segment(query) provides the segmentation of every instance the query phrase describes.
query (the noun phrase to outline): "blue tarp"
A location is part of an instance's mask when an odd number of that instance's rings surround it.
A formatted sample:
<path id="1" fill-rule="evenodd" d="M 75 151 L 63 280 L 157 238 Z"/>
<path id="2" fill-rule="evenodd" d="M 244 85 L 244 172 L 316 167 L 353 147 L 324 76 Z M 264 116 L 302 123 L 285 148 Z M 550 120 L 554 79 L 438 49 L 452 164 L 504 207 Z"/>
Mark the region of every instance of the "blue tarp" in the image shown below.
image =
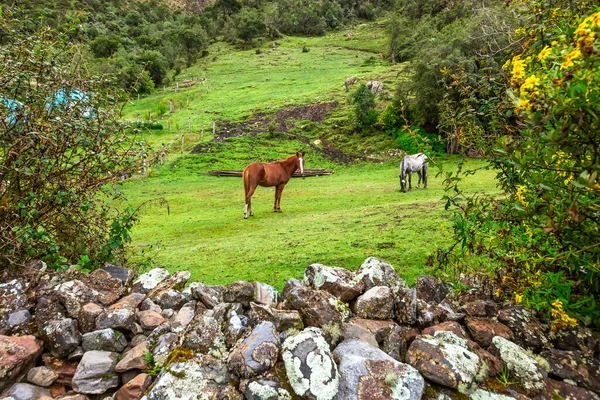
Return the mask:
<path id="1" fill-rule="evenodd" d="M 57 91 L 46 103 L 46 108 L 50 115 L 54 109 L 59 108 L 64 108 L 71 107 L 77 102 L 87 102 L 87 95 L 80 90 L 76 89 L 69 90 L 62 88 Z M 82 115 L 85 118 L 90 118 L 93 114 L 92 108 L 87 108 Z"/>
<path id="2" fill-rule="evenodd" d="M 25 109 L 24 104 L 16 100 L 4 98 L 3 96 L 0 96 L 0 103 L 8 109 L 8 111 L 6 114 L 5 122 L 11 126 L 15 124 L 20 116 L 23 116 L 25 113 Z"/>

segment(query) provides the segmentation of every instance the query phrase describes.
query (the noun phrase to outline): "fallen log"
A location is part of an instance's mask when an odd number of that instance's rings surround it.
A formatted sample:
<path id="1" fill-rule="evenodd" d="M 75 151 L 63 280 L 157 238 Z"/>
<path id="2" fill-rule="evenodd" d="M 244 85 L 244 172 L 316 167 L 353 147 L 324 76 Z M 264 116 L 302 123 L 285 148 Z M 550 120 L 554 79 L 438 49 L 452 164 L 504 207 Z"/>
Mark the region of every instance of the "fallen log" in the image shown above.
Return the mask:
<path id="1" fill-rule="evenodd" d="M 297 170 L 292 176 L 293 178 L 304 177 L 313 177 L 327 175 L 332 175 L 334 171 L 329 171 L 325 169 L 305 169 L 303 176 Z M 242 177 L 242 170 L 212 170 L 208 172 L 209 175 L 221 177 Z"/>

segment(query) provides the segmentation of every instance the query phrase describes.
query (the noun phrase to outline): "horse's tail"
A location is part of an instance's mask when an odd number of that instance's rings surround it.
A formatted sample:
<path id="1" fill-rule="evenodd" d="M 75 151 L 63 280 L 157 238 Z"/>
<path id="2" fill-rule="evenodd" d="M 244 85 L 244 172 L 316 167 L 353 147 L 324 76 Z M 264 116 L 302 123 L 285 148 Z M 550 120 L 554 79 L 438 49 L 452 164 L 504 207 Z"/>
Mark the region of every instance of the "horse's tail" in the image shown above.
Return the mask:
<path id="1" fill-rule="evenodd" d="M 247 193 L 248 195 L 249 186 L 248 177 L 247 168 L 245 168 L 242 175 L 244 188 L 244 201 L 246 201 Z"/>

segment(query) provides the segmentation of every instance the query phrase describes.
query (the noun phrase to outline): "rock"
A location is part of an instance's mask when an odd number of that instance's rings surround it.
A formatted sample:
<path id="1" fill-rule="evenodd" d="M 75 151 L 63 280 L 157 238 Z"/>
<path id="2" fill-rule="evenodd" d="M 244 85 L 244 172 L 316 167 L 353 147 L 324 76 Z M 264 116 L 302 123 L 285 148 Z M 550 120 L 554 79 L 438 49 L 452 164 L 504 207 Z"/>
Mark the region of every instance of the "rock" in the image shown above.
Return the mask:
<path id="1" fill-rule="evenodd" d="M 187 281 L 191 275 L 188 271 L 178 271 L 172 275 L 168 276 L 163 280 L 156 285 L 149 293 L 148 291 L 147 297 L 158 303 L 156 299 L 164 292 L 170 290 L 181 290 L 185 285 Z"/>
<path id="2" fill-rule="evenodd" d="M 86 303 L 81 309 L 78 320 L 79 329 L 83 333 L 94 331 L 96 328 L 96 320 L 100 314 L 104 311 L 103 307 L 97 304 L 93 303 Z"/>
<path id="3" fill-rule="evenodd" d="M 119 378 L 115 373 L 115 366 L 117 362 L 118 353 L 92 350 L 85 353 L 81 361 L 78 366 L 72 381 L 73 388 L 76 392 L 86 394 L 101 394 L 112 388 L 117 387 L 119 382 Z"/>
<path id="4" fill-rule="evenodd" d="M 413 325 L 417 323 L 418 307 L 417 290 L 404 287 L 400 287 L 396 293 L 396 318 L 399 323 L 406 325 Z"/>
<path id="5" fill-rule="evenodd" d="M 227 347 L 229 348 L 233 347 L 236 343 L 246 332 L 250 324 L 249 319 L 243 315 L 233 315 L 229 320 L 228 326 L 225 331 L 225 338 Z"/>
<path id="6" fill-rule="evenodd" d="M 39 299 L 35 308 L 34 315 L 34 320 L 35 324 L 39 330 L 43 330 L 45 324 L 51 321 L 58 320 L 67 318 L 66 311 L 62 305 L 55 299 L 41 296 Z"/>
<path id="7" fill-rule="evenodd" d="M 279 293 L 274 287 L 267 284 L 258 282 L 253 282 L 254 292 L 254 298 L 252 302 L 264 305 L 269 307 L 273 304 L 277 303 L 279 299 Z"/>
<path id="8" fill-rule="evenodd" d="M 198 394 L 202 394 L 207 399 L 222 399 L 227 392 L 231 392 L 230 383 L 231 378 L 226 366 L 219 360 L 213 357 L 206 355 L 196 355 L 194 358 L 184 361 L 172 363 L 168 370 L 164 368 L 157 378 L 156 382 L 147 395 L 142 398 L 145 400 L 162 400 L 166 399 L 177 400 L 192 400 L 198 398 Z"/>
<path id="9" fill-rule="evenodd" d="M 498 320 L 509 327 L 513 331 L 515 342 L 529 348 L 536 350 L 540 350 L 544 345 L 549 342 L 545 334 L 545 329 L 537 318 L 533 314 L 533 313 L 522 306 L 510 306 L 500 311 L 498 315 Z"/>
<path id="10" fill-rule="evenodd" d="M 594 393 L 579 387 L 562 381 L 558 381 L 550 379 L 546 379 L 546 390 L 545 394 L 550 395 L 550 399 L 578 400 L 600 400 L 600 396 Z"/>
<path id="11" fill-rule="evenodd" d="M 491 317 L 497 315 L 499 308 L 498 304 L 491 300 L 483 300 L 479 299 L 465 304 L 462 308 L 469 316 L 474 317 Z"/>
<path id="12" fill-rule="evenodd" d="M 84 351 L 99 350 L 114 352 L 122 352 L 127 346 L 127 340 L 123 334 L 110 328 L 108 328 L 87 333 L 82 336 L 82 346 Z"/>
<path id="13" fill-rule="evenodd" d="M 30 313 L 27 309 L 22 309 L 24 310 L 20 310 L 10 313 L 8 317 L 8 323 L 11 328 L 14 327 L 26 324 L 32 321 L 32 317 Z"/>
<path id="14" fill-rule="evenodd" d="M 132 291 L 134 292 L 146 294 L 157 287 L 157 285 L 163 281 L 169 274 L 167 270 L 163 268 L 155 268 L 148 272 L 139 276 L 138 279 L 134 281 Z"/>
<path id="15" fill-rule="evenodd" d="M 143 294 L 134 292 L 122 298 L 108 308 L 108 310 L 113 310 L 128 309 L 132 311 L 136 311 L 136 310 L 147 297 Z"/>
<path id="16" fill-rule="evenodd" d="M 74 351 L 81 344 L 81 336 L 78 331 L 76 321 L 66 317 L 65 319 L 49 321 L 42 328 L 41 336 L 46 347 L 53 356 L 60 358 L 64 358 Z"/>
<path id="17" fill-rule="evenodd" d="M 120 280 L 123 286 L 128 286 L 131 281 L 132 281 L 136 274 L 134 270 L 106 263 L 102 268 L 104 270 L 109 273 L 112 278 L 115 278 Z"/>
<path id="18" fill-rule="evenodd" d="M 56 297 L 65 308 L 69 317 L 77 319 L 83 305 L 92 302 L 98 297 L 99 293 L 93 290 L 79 280 L 73 280 L 71 281 L 65 282 L 55 287 L 54 292 Z"/>
<path id="19" fill-rule="evenodd" d="M 141 334 L 137 334 L 130 340 L 129 345 L 132 347 L 134 347 L 144 341 L 147 341 L 148 337 L 145 335 Z"/>
<path id="20" fill-rule="evenodd" d="M 195 315 L 196 304 L 195 300 L 194 302 L 188 303 L 181 308 L 173 321 L 173 328 L 174 332 L 180 332 L 184 330 L 189 324 L 193 319 Z"/>
<path id="21" fill-rule="evenodd" d="M 382 94 L 384 86 L 382 82 L 376 81 L 368 81 L 366 86 L 373 94 L 378 95 Z"/>
<path id="22" fill-rule="evenodd" d="M 50 386 L 58 379 L 58 375 L 50 368 L 45 366 L 41 366 L 37 367 L 31 368 L 27 374 L 27 380 L 31 383 L 37 386 L 46 387 Z"/>
<path id="23" fill-rule="evenodd" d="M 221 330 L 220 324 L 215 318 L 205 315 L 197 315 L 188 328 L 183 340 L 183 346 L 197 351 L 203 354 L 212 353 L 222 354 L 226 351 L 225 344 L 225 338 Z"/>
<path id="24" fill-rule="evenodd" d="M 417 279 L 416 288 L 418 298 L 426 302 L 438 304 L 442 302 L 452 287 L 450 283 L 443 282 L 438 278 L 421 274 Z"/>
<path id="25" fill-rule="evenodd" d="M 39 399 L 44 396 L 52 398 L 49 390 L 45 388 L 26 383 L 16 383 L 3 393 L 4 396 L 7 396 L 6 400 L 35 400 Z"/>
<path id="26" fill-rule="evenodd" d="M 250 302 L 254 302 L 254 284 L 244 281 L 237 281 L 231 283 L 226 286 L 223 295 L 223 301 L 231 303 L 241 303 L 245 308 L 249 308 Z"/>
<path id="27" fill-rule="evenodd" d="M 270 369 L 276 363 L 279 350 L 279 337 L 275 328 L 271 322 L 262 322 L 253 329 L 245 339 L 234 347 L 231 352 L 228 364 L 229 368 L 239 376 L 247 378 L 257 375 Z"/>
<path id="28" fill-rule="evenodd" d="M 514 400 L 515 397 L 491 392 L 478 388 L 471 393 L 469 398 L 472 400 Z"/>
<path id="29" fill-rule="evenodd" d="M 303 328 L 303 323 L 299 312 L 295 310 L 279 310 L 255 303 L 250 303 L 252 318 L 258 322 L 269 321 L 273 323 L 278 331 L 284 331 L 290 328 L 301 329 Z"/>
<path id="30" fill-rule="evenodd" d="M 162 308 L 153 302 L 153 301 L 148 298 L 146 298 L 140 305 L 139 307 L 140 311 L 149 311 L 147 310 L 153 311 L 160 314 L 162 312 Z"/>
<path id="31" fill-rule="evenodd" d="M 109 309 L 101 313 L 96 320 L 96 328 L 97 330 L 109 328 L 120 330 L 131 331 L 135 320 L 135 311 L 128 307 L 122 307 L 124 308 Z"/>
<path id="32" fill-rule="evenodd" d="M 27 309 L 27 284 L 20 280 L 15 279 L 5 283 L 0 283 L 0 318 L 5 315 L 7 315 L 20 309 Z"/>
<path id="33" fill-rule="evenodd" d="M 135 347 L 128 351 L 124 354 L 122 359 L 116 364 L 115 370 L 120 373 L 130 370 L 134 369 L 143 370 L 148 368 L 148 364 L 146 359 L 146 355 L 149 351 L 148 342 L 142 342 Z"/>
<path id="34" fill-rule="evenodd" d="M 401 362 L 404 361 L 407 351 L 407 344 L 406 340 L 403 335 L 403 329 L 398 326 L 394 326 L 384 331 L 383 336 L 377 337 L 381 350 L 383 351 L 394 359 Z"/>
<path id="35" fill-rule="evenodd" d="M 249 383 L 244 393 L 246 400 L 291 400 L 291 397 L 288 391 L 281 387 L 277 381 L 257 380 Z"/>
<path id="36" fill-rule="evenodd" d="M 524 389 L 530 394 L 535 394 L 544 390 L 545 386 L 543 371 L 539 366 L 537 361 L 527 355 L 524 349 L 512 342 L 500 336 L 495 336 L 492 340 L 491 352 L 498 355 L 505 364 L 509 371 L 521 384 Z"/>
<path id="37" fill-rule="evenodd" d="M 141 399 L 143 395 L 152 383 L 152 377 L 147 374 L 143 373 L 138 375 L 134 378 L 130 380 L 126 383 L 116 392 L 114 396 L 114 400 L 137 400 Z"/>
<path id="38" fill-rule="evenodd" d="M 327 343 L 320 329 L 316 328 L 307 328 L 296 335 L 287 338 L 282 347 L 282 354 L 288 379 L 295 393 L 299 396 L 308 399 L 330 400 L 335 398 L 338 392 L 339 380 L 338 368 L 332 357 Z"/>
<path id="39" fill-rule="evenodd" d="M 164 309 L 161 314 L 161 315 L 165 320 L 170 321 L 170 320 L 175 318 L 176 314 L 176 312 L 172 309 Z"/>
<path id="40" fill-rule="evenodd" d="M 168 289 L 161 292 L 157 295 L 153 299 L 158 305 L 164 309 L 169 309 L 178 310 L 183 304 L 185 299 L 182 294 L 178 291 L 174 289 Z"/>
<path id="41" fill-rule="evenodd" d="M 74 274 L 76 278 L 82 281 L 97 294 L 94 300 L 105 306 L 107 306 L 118 300 L 122 295 L 124 291 L 124 287 L 121 280 L 117 278 L 113 278 L 110 273 L 109 273 L 103 269 L 97 269 L 88 274 L 83 273 L 78 271 Z"/>
<path id="42" fill-rule="evenodd" d="M 508 340 L 513 340 L 513 332 L 505 325 L 487 318 L 474 318 L 466 318 L 466 324 L 473 339 L 476 343 L 483 347 L 488 347 L 491 345 L 493 336 L 500 336 Z"/>
<path id="43" fill-rule="evenodd" d="M 422 335 L 427 335 L 434 336 L 435 332 L 442 331 L 448 331 L 452 332 L 461 338 L 466 339 L 467 335 L 465 331 L 462 326 L 458 323 L 454 321 L 447 321 L 437 325 L 431 326 L 422 330 Z"/>
<path id="44" fill-rule="evenodd" d="M 72 379 L 74 375 L 78 365 L 78 363 L 74 361 L 61 360 L 54 357 L 47 353 L 43 354 L 42 358 L 44 365 L 52 369 L 58 377 L 54 384 L 61 385 L 72 386 Z"/>
<path id="45" fill-rule="evenodd" d="M 567 379 L 575 382 L 580 386 L 593 391 L 600 392 L 600 361 L 596 359 L 587 359 L 583 352 L 579 351 L 567 351 L 555 349 L 543 350 L 540 355 L 548 362 L 550 376 L 562 379 Z"/>
<path id="46" fill-rule="evenodd" d="M 416 369 L 409 365 L 401 363 L 386 354 L 378 348 L 358 340 L 350 340 L 338 345 L 332 354 L 339 360 L 340 382 L 337 398 L 342 399 L 372 400 L 381 399 L 404 399 L 417 400 L 422 398 L 425 383 L 423 378 Z"/>
<path id="47" fill-rule="evenodd" d="M 82 357 L 84 353 L 84 351 L 82 347 L 80 346 L 78 346 L 75 350 L 68 355 L 67 359 L 70 360 L 75 361 L 79 361 Z"/>
<path id="48" fill-rule="evenodd" d="M 176 346 L 179 340 L 179 335 L 172 333 L 167 333 L 160 336 L 157 340 L 154 348 L 152 352 L 154 361 L 155 364 L 164 365 L 165 362 L 170 353 Z"/>
<path id="49" fill-rule="evenodd" d="M 420 299 L 416 301 L 418 302 L 417 318 L 416 322 L 419 328 L 423 329 L 430 326 L 439 324 L 447 319 L 447 311 L 441 307 L 437 304 L 425 302 L 425 301 Z"/>
<path id="50" fill-rule="evenodd" d="M 384 320 L 393 318 L 394 314 L 394 298 L 391 289 L 386 286 L 375 286 L 368 290 L 362 295 L 358 297 L 354 306 L 354 312 L 359 318 L 376 319 L 380 319 Z"/>
<path id="51" fill-rule="evenodd" d="M 448 331 L 436 332 L 434 337 L 427 336 L 419 337 L 414 340 L 408 349 L 407 358 L 408 363 L 417 368 L 424 377 L 438 384 L 455 389 L 462 393 L 468 393 L 475 389 L 477 380 L 486 377 L 481 375 L 483 363 L 478 356 L 467 349 L 467 341 Z"/>
<path id="52" fill-rule="evenodd" d="M 206 312 L 206 315 L 215 318 L 219 323 L 223 323 L 228 321 L 231 316 L 236 315 L 240 315 L 244 314 L 244 309 L 241 303 L 221 303 Z"/>
<path id="53" fill-rule="evenodd" d="M 364 327 L 358 324 L 352 322 L 352 318 L 349 322 L 342 324 L 341 330 L 342 340 L 347 341 L 354 339 L 356 339 L 371 345 L 371 346 L 378 347 L 379 345 L 376 338 L 374 334 Z"/>
<path id="54" fill-rule="evenodd" d="M 90 400 L 89 397 L 82 394 L 78 394 L 73 392 L 70 392 L 60 396 L 58 399 L 61 400 Z"/>
<path id="55" fill-rule="evenodd" d="M 223 298 L 224 286 L 220 285 L 207 285 L 203 283 L 199 282 L 194 282 L 189 285 L 193 298 L 200 301 L 208 308 L 212 309 L 215 305 L 223 303 Z"/>
<path id="56" fill-rule="evenodd" d="M 388 263 L 373 257 L 368 257 L 363 263 L 356 272 L 356 279 L 363 282 L 366 290 L 376 286 L 387 286 L 396 294 L 400 288 L 405 288 L 406 284 L 404 280 L 400 278 L 394 268 Z"/>
<path id="57" fill-rule="evenodd" d="M 322 326 L 330 322 L 341 323 L 343 318 L 338 308 L 341 306 L 339 300 L 327 292 L 314 290 L 303 285 L 298 281 L 294 279 L 290 279 L 286 284 L 283 291 L 283 296 L 285 300 L 284 305 L 287 309 L 297 310 L 301 315 L 303 322 L 305 326 Z"/>
<path id="58" fill-rule="evenodd" d="M 141 326 L 145 330 L 152 330 L 165 322 L 165 319 L 161 315 L 154 311 L 148 310 L 146 311 L 141 311 L 137 313 L 137 320 Z"/>
<path id="59" fill-rule="evenodd" d="M 304 276 L 304 283 L 314 289 L 327 291 L 344 302 L 348 302 L 354 299 L 363 293 L 365 289 L 365 283 L 361 280 L 356 278 L 355 274 L 345 269 L 325 266 L 321 264 L 311 264 L 305 269 Z"/>
<path id="60" fill-rule="evenodd" d="M 581 351 L 586 357 L 593 357 L 596 348 L 598 344 L 591 329 L 589 328 L 578 326 L 578 327 L 562 329 L 551 333 L 551 338 L 558 349 L 570 351 Z"/>
<path id="61" fill-rule="evenodd" d="M 13 382 L 21 380 L 31 366 L 35 364 L 43 349 L 42 342 L 38 340 L 33 336 L 26 336 L 18 337 L 4 336 L 0 335 L 0 391 Z"/>

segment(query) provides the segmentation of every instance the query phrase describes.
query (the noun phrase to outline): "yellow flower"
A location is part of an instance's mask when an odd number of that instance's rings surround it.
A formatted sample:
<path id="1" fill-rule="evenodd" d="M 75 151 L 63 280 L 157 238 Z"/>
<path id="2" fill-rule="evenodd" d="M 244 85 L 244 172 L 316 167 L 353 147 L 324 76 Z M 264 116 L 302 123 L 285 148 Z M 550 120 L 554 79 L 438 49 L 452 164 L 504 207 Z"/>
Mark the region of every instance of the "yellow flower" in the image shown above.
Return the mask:
<path id="1" fill-rule="evenodd" d="M 551 44 L 551 46 L 554 46 L 558 44 L 558 42 L 556 41 L 552 41 Z"/>
<path id="2" fill-rule="evenodd" d="M 537 56 L 538 60 L 542 61 L 546 59 L 550 54 L 552 50 L 551 49 L 549 46 L 545 46 L 540 52 Z"/>
<path id="3" fill-rule="evenodd" d="M 520 27 L 515 30 L 515 34 L 518 36 L 521 36 L 526 34 L 526 29 L 522 27 Z"/>
<path id="4" fill-rule="evenodd" d="M 539 84 L 539 79 L 534 75 L 530 75 L 521 86 L 521 88 L 520 88 L 522 92 L 529 91 L 533 91 Z"/>
<path id="5" fill-rule="evenodd" d="M 504 64 L 503 63 L 502 69 L 506 70 L 510 66 L 511 62 L 510 58 L 509 60 L 508 58 Z"/>
<path id="6" fill-rule="evenodd" d="M 500 296 L 502 292 L 501 288 L 497 288 L 495 292 L 495 296 L 497 297 L 501 297 Z"/>
<path id="7" fill-rule="evenodd" d="M 516 107 L 518 111 L 521 110 L 529 110 L 531 107 L 530 101 L 527 99 L 519 99 L 518 102 L 517 107 Z"/>
<path id="8" fill-rule="evenodd" d="M 570 67 L 574 65 L 574 60 L 580 57 L 581 53 L 579 49 L 575 49 L 570 53 L 566 55 L 562 64 L 561 65 L 560 70 L 565 69 Z"/>
<path id="9" fill-rule="evenodd" d="M 512 71 L 512 77 L 513 81 L 516 81 L 522 79 L 525 75 L 525 61 L 521 60 L 520 56 L 517 56 L 513 58 L 512 63 L 513 66 Z"/>
<path id="10" fill-rule="evenodd" d="M 517 303 L 521 303 L 523 299 L 523 296 L 518 294 L 515 294 L 515 302 Z"/>
<path id="11" fill-rule="evenodd" d="M 552 307 L 553 307 L 557 309 L 562 309 L 562 302 L 558 299 L 556 300 L 552 303 Z"/>
<path id="12" fill-rule="evenodd" d="M 517 198 L 522 205 L 527 206 L 528 204 L 529 203 L 525 200 L 524 195 L 527 191 L 527 188 L 524 186 L 520 185 L 517 189 L 517 190 L 516 194 Z"/>

